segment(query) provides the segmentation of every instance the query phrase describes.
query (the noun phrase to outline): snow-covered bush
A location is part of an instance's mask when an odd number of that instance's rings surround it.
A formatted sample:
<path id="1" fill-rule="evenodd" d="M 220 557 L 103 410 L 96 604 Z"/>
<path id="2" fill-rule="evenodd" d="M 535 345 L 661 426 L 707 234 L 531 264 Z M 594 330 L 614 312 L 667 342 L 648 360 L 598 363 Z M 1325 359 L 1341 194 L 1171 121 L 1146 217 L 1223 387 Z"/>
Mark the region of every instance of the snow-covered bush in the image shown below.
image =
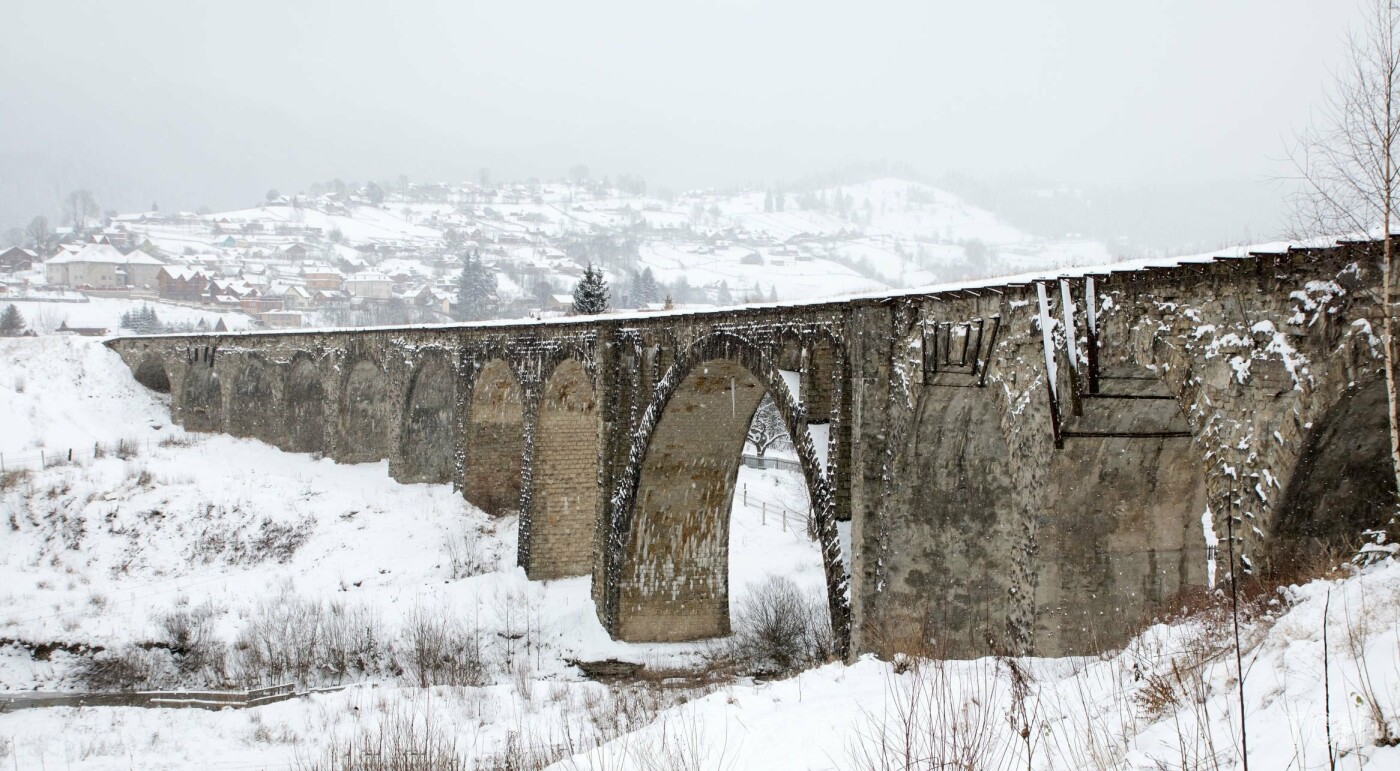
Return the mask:
<path id="1" fill-rule="evenodd" d="M 722 647 L 720 655 L 741 672 L 783 674 L 832 660 L 837 653 L 824 598 L 803 593 L 792 580 L 784 576 L 770 576 L 740 602 L 733 623 L 734 634 Z"/>
<path id="2" fill-rule="evenodd" d="M 482 653 L 481 634 L 475 626 L 465 624 L 441 611 L 434 611 L 420 605 L 415 607 L 407 618 L 399 640 L 399 663 L 412 682 L 424 688 L 436 685 L 478 686 L 486 683 L 486 668 Z"/>

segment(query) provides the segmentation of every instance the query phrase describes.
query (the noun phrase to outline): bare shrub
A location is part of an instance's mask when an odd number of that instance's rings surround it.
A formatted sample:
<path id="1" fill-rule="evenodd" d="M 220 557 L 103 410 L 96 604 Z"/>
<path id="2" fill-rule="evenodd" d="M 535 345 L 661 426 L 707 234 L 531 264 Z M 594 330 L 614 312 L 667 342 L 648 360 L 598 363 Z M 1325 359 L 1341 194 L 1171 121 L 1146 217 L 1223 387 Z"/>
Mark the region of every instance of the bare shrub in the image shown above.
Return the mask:
<path id="1" fill-rule="evenodd" d="M 483 574 L 493 570 L 492 558 L 478 528 L 466 527 L 455 535 L 445 537 L 445 548 L 448 557 L 451 579 L 455 580 Z"/>
<path id="2" fill-rule="evenodd" d="M 214 633 L 212 621 L 217 612 L 212 603 L 207 602 L 193 608 L 179 608 L 164 615 L 160 621 L 178 670 L 184 676 L 211 670 L 216 679 L 221 679 L 224 673 L 224 647 Z"/>
<path id="3" fill-rule="evenodd" d="M 402 630 L 398 647 L 399 663 L 411 682 L 425 688 L 434 685 L 477 686 L 485 684 L 486 670 L 483 658 L 480 631 L 474 626 L 466 625 L 452 618 L 445 612 L 435 612 L 419 604 L 411 611 Z"/>
<path id="4" fill-rule="evenodd" d="M 139 440 L 131 439 L 120 439 L 113 449 L 113 454 L 118 458 L 122 460 L 130 460 L 137 457 L 140 453 L 140 444 Z"/>
<path id="5" fill-rule="evenodd" d="M 472 767 L 465 756 L 457 752 L 455 739 L 432 722 L 431 711 L 426 709 L 420 722 L 414 714 L 391 713 L 375 727 L 349 739 L 333 739 L 319 759 L 308 763 L 298 761 L 295 767 L 300 771 L 466 771 Z"/>
<path id="6" fill-rule="evenodd" d="M 836 654 L 836 642 L 831 630 L 825 598 L 805 595 L 789 578 L 770 575 L 759 587 L 740 602 L 734 621 L 734 634 L 721 648 L 721 655 L 740 670 L 750 673 L 785 674 L 832 660 Z"/>
<path id="7" fill-rule="evenodd" d="M 317 652 L 321 637 L 323 606 L 318 602 L 305 599 L 295 594 L 287 584 L 278 593 L 259 602 L 247 627 L 235 643 L 234 656 L 242 681 L 248 684 L 267 684 L 286 681 L 307 682 L 316 668 Z"/>
<path id="8" fill-rule="evenodd" d="M 316 526 L 315 516 L 308 515 L 294 522 L 282 522 L 266 516 L 260 517 L 237 504 L 231 507 L 210 503 L 204 505 L 204 511 L 200 519 L 203 530 L 195 537 L 190 556 L 207 564 L 220 560 L 235 565 L 254 565 L 270 560 L 285 564 L 310 537 Z"/>
<path id="9" fill-rule="evenodd" d="M 32 480 L 33 473 L 26 469 L 0 471 L 0 492 L 8 491 L 17 488 L 21 485 Z"/>
<path id="10" fill-rule="evenodd" d="M 1004 716 L 995 709 L 1002 687 L 997 661 L 988 658 L 965 664 L 957 674 L 949 672 L 947 661 L 919 659 L 912 661 L 907 673 L 891 676 L 883 714 L 866 714 L 866 724 L 849 752 L 850 768 L 867 769 L 947 769 L 951 771 L 978 771 L 1008 767 L 1010 747 L 998 738 Z"/>
<path id="11" fill-rule="evenodd" d="M 74 674 L 86 689 L 97 691 L 120 691 L 138 688 L 156 688 L 165 686 L 173 681 L 168 655 L 159 649 L 147 650 L 134 646 L 128 646 L 116 651 L 104 651 L 83 662 Z"/>
<path id="12" fill-rule="evenodd" d="M 322 651 L 320 669 L 339 683 L 356 673 L 368 673 L 380 671 L 386 657 L 384 635 L 378 616 L 370 609 L 362 607 L 348 607 L 341 603 L 329 603 L 327 611 L 323 616 Z"/>
<path id="13" fill-rule="evenodd" d="M 181 448 L 193 446 L 196 442 L 193 436 L 186 434 L 180 435 L 169 435 L 161 439 L 157 446 L 163 448 Z"/>

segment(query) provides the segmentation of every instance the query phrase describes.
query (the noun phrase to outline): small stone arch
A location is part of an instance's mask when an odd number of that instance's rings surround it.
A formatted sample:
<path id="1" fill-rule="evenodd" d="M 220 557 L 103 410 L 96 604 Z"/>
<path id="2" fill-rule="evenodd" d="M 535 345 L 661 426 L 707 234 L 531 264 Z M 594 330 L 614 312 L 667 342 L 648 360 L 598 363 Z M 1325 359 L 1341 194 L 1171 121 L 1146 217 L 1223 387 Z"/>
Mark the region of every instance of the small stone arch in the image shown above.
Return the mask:
<path id="1" fill-rule="evenodd" d="M 269 405 L 275 404 L 273 376 L 268 365 L 259 356 L 251 355 L 246 357 L 242 370 L 233 381 L 230 397 L 230 412 L 226 422 L 227 432 L 235 436 L 249 437 L 267 440 L 271 438 L 273 424 L 268 409 Z"/>
<path id="2" fill-rule="evenodd" d="M 344 383 L 340 408 L 341 431 L 337 447 L 337 457 L 341 462 L 350 463 L 376 462 L 389 456 L 392 423 L 389 380 L 377 362 L 363 357 L 349 367 Z"/>
<path id="3" fill-rule="evenodd" d="M 172 389 L 170 380 L 162 358 L 156 354 L 152 353 L 145 356 L 136 369 L 134 376 L 138 383 L 153 391 L 164 394 L 170 394 Z"/>
<path id="4" fill-rule="evenodd" d="M 1391 463 L 1387 416 L 1388 404 L 1384 381 L 1377 378 L 1344 392 L 1307 433 L 1297 465 L 1287 485 L 1270 539 L 1269 568 L 1285 575 L 1312 555 L 1355 550 L 1363 531 L 1383 527 L 1394 504 L 1396 481 Z"/>
<path id="5" fill-rule="evenodd" d="M 521 525 L 522 552 L 530 579 L 549 579 L 588 574 L 592 566 L 593 537 L 602 503 L 599 475 L 602 431 L 601 416 L 592 378 L 583 360 L 569 356 L 555 366 L 546 379 L 540 395 L 535 421 L 529 509 Z"/>
<path id="6" fill-rule="evenodd" d="M 216 432 L 223 429 L 223 395 L 218 375 L 212 365 L 200 360 L 190 364 L 182 385 L 181 413 L 182 423 L 186 430 L 200 432 Z"/>
<path id="7" fill-rule="evenodd" d="M 463 495 L 475 505 L 495 517 L 519 513 L 523 484 L 522 474 L 525 442 L 524 429 L 524 395 L 520 381 L 506 360 L 494 357 L 480 367 L 471 385 L 464 439 L 465 461 L 462 484 Z"/>
<path id="8" fill-rule="evenodd" d="M 848 573 L 842 561 L 829 484 L 820 468 L 803 419 L 774 363 L 752 342 L 726 331 L 703 337 L 681 353 L 660 381 L 637 431 L 628 463 L 614 496 L 606 543 L 604 617 L 613 636 L 630 641 L 679 641 L 728 634 L 728 519 L 742 447 L 753 415 L 765 393 L 771 395 L 795 443 L 812 505 L 826 575 L 831 623 L 844 652 L 849 643 Z"/>
<path id="9" fill-rule="evenodd" d="M 447 483 L 453 479 L 455 460 L 457 378 L 449 357 L 445 353 L 436 352 L 426 355 L 412 375 L 404 407 L 401 452 L 402 459 L 400 477 L 403 482 Z"/>
<path id="10" fill-rule="evenodd" d="M 299 356 L 294 359 L 289 372 L 283 398 L 284 407 L 283 414 L 287 422 L 285 434 L 288 438 L 286 449 L 293 452 L 326 452 L 326 396 L 321 373 L 314 361 L 306 356 Z"/>

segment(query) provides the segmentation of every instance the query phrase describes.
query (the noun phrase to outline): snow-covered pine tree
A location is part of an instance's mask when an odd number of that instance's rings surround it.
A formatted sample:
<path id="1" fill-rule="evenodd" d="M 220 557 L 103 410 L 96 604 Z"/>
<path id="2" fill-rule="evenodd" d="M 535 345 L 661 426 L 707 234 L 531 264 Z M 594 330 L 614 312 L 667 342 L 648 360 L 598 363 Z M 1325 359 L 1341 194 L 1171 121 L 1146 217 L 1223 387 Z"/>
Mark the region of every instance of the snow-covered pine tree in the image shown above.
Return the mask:
<path id="1" fill-rule="evenodd" d="M 578 315 L 594 315 L 604 313 L 608 310 L 609 291 L 601 270 L 593 266 L 591 262 L 587 265 L 584 274 L 574 289 L 573 298 L 573 312 Z"/>
<path id="2" fill-rule="evenodd" d="M 633 282 L 632 295 L 632 302 L 640 307 L 648 303 L 654 303 L 660 301 L 664 291 L 655 278 L 649 266 L 636 275 Z"/>
<path id="3" fill-rule="evenodd" d="M 0 315 L 0 336 L 17 336 L 23 333 L 26 326 L 25 321 L 18 309 L 16 305 L 10 303 Z"/>
<path id="4" fill-rule="evenodd" d="M 464 321 L 482 320 L 495 317 L 498 311 L 497 278 L 494 271 L 482 261 L 478 251 L 467 254 L 458 282 L 457 291 L 457 319 Z"/>

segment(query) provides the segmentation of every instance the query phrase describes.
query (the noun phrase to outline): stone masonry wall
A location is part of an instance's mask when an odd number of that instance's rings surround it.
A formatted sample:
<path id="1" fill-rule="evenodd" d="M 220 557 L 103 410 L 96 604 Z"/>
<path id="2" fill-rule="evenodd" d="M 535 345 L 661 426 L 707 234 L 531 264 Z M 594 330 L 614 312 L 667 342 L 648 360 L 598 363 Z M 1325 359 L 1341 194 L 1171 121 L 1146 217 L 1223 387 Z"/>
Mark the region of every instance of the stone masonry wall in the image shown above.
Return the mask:
<path id="1" fill-rule="evenodd" d="M 568 359 L 559 365 L 546 383 L 540 403 L 535 433 L 530 559 L 527 571 L 531 579 L 550 579 L 588 574 L 591 570 L 596 523 L 601 512 L 602 495 L 598 482 L 598 463 L 601 433 L 597 403 L 593 386 L 583 365 L 575 359 Z"/>

